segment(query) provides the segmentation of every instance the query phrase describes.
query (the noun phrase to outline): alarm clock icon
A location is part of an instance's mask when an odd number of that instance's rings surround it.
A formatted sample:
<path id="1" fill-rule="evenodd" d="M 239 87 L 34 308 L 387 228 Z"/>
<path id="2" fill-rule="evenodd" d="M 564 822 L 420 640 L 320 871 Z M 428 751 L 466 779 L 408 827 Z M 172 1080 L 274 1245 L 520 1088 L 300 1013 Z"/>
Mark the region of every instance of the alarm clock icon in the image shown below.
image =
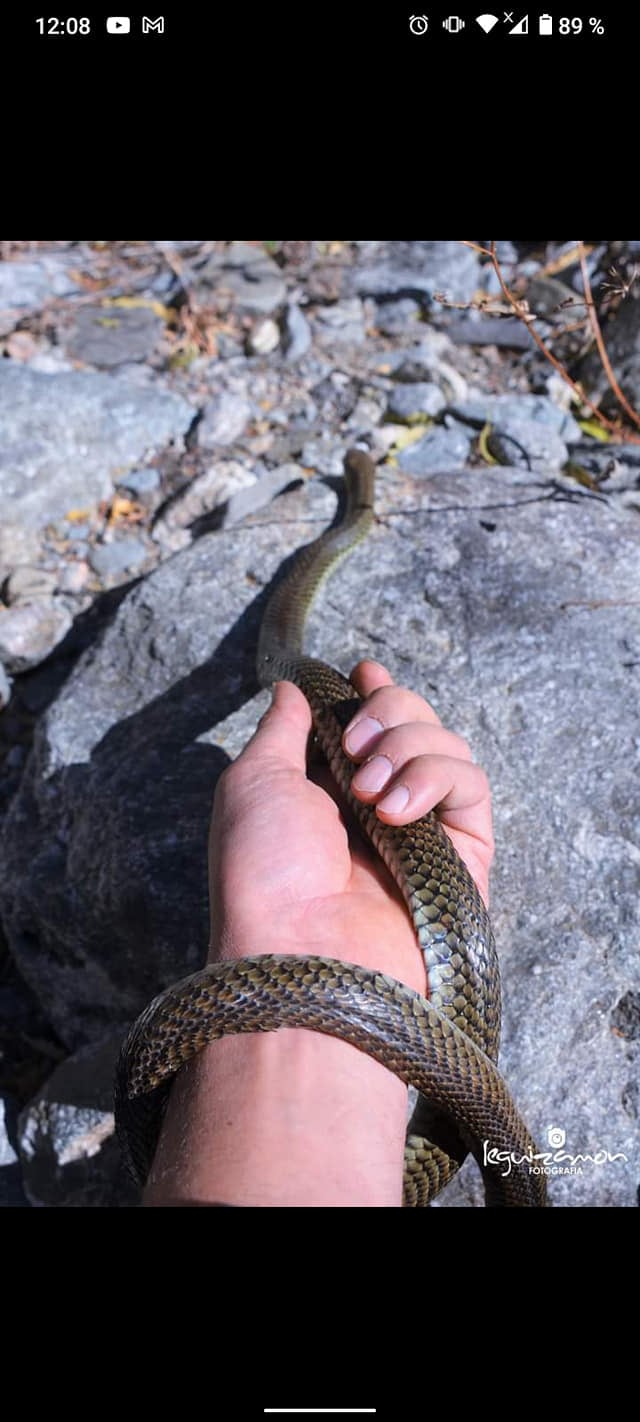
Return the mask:
<path id="1" fill-rule="evenodd" d="M 425 14 L 420 16 L 410 16 L 409 27 L 411 32 L 416 35 L 424 35 L 428 29 L 428 18 Z"/>

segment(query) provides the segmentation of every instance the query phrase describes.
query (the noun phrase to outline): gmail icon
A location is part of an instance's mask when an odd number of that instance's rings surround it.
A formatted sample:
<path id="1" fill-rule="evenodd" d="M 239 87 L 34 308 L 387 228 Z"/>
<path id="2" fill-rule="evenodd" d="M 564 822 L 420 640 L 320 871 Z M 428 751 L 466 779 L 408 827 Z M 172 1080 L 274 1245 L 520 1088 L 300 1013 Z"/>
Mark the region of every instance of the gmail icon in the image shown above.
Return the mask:
<path id="1" fill-rule="evenodd" d="M 164 17 L 160 17 L 153 19 L 144 16 L 142 19 L 142 30 L 143 34 L 149 33 L 150 31 L 154 31 L 160 34 L 164 34 Z"/>

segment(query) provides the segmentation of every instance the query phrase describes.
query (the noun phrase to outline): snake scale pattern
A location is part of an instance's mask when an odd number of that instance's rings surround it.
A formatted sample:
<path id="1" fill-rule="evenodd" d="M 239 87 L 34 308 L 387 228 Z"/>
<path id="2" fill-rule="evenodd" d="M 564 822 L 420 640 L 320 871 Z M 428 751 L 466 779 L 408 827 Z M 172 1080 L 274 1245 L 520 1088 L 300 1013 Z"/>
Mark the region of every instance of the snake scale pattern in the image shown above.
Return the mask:
<path id="1" fill-rule="evenodd" d="M 267 955 L 211 965 L 168 988 L 141 1014 L 123 1045 L 117 1071 L 115 1104 L 116 1126 L 124 1156 L 135 1179 L 143 1185 L 151 1167 L 173 1077 L 186 1061 L 210 1042 L 226 1034 L 299 1026 L 338 1036 L 376 1058 L 419 1092 L 406 1137 L 403 1204 L 425 1206 L 445 1186 L 471 1151 L 482 1169 L 488 1206 L 540 1206 L 546 1204 L 544 1176 L 529 1169 L 537 1150 L 496 1067 L 501 1015 L 499 970 L 490 919 L 474 882 L 434 812 L 402 828 L 386 826 L 349 792 L 354 766 L 343 753 L 340 740 L 359 699 L 351 683 L 327 664 L 303 655 L 304 622 L 319 584 L 368 532 L 373 518 L 374 465 L 365 453 L 355 448 L 345 458 L 346 503 L 339 523 L 299 551 L 291 569 L 271 594 L 262 622 L 258 652 L 258 677 L 263 686 L 283 678 L 297 683 L 311 704 L 317 741 L 363 833 L 383 859 L 405 899 L 426 964 L 429 1000 L 389 977 L 337 959 Z"/>

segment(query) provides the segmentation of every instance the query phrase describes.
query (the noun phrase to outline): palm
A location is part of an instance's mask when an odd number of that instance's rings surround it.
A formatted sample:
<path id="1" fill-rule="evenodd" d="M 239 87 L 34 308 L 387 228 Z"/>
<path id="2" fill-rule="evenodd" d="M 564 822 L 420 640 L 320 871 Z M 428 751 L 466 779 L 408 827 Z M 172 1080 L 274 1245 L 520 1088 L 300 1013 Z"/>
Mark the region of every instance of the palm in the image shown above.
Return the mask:
<path id="1" fill-rule="evenodd" d="M 304 753 L 311 717 L 303 695 L 290 686 L 286 699 L 289 726 L 280 708 L 279 719 L 263 722 L 252 742 L 220 779 L 215 798 L 210 851 L 210 886 L 213 956 L 234 957 L 257 953 L 315 954 L 354 962 L 386 972 L 422 992 L 426 991 L 426 973 L 407 908 L 381 859 L 350 821 L 326 765 L 307 772 Z M 443 822 L 463 859 L 481 885 L 491 859 L 490 810 L 475 806 L 473 815 L 443 817 Z M 289 748 L 297 738 L 297 753 L 292 756 Z M 481 832 L 486 820 L 490 838 Z"/>

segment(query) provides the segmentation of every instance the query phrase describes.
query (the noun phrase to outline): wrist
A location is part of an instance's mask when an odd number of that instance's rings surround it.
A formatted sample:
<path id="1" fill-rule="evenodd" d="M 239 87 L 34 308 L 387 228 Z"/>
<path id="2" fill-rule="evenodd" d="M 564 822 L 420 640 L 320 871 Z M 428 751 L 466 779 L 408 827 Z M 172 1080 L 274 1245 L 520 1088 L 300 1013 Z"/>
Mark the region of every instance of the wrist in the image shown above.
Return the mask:
<path id="1" fill-rule="evenodd" d="M 408 1092 L 403 1083 L 384 1067 L 349 1044 L 305 1029 L 283 1029 L 274 1032 L 226 1037 L 200 1052 L 180 1073 L 174 1084 L 156 1158 L 145 1194 L 145 1204 L 225 1202 L 244 1206 L 400 1206 Z"/>

